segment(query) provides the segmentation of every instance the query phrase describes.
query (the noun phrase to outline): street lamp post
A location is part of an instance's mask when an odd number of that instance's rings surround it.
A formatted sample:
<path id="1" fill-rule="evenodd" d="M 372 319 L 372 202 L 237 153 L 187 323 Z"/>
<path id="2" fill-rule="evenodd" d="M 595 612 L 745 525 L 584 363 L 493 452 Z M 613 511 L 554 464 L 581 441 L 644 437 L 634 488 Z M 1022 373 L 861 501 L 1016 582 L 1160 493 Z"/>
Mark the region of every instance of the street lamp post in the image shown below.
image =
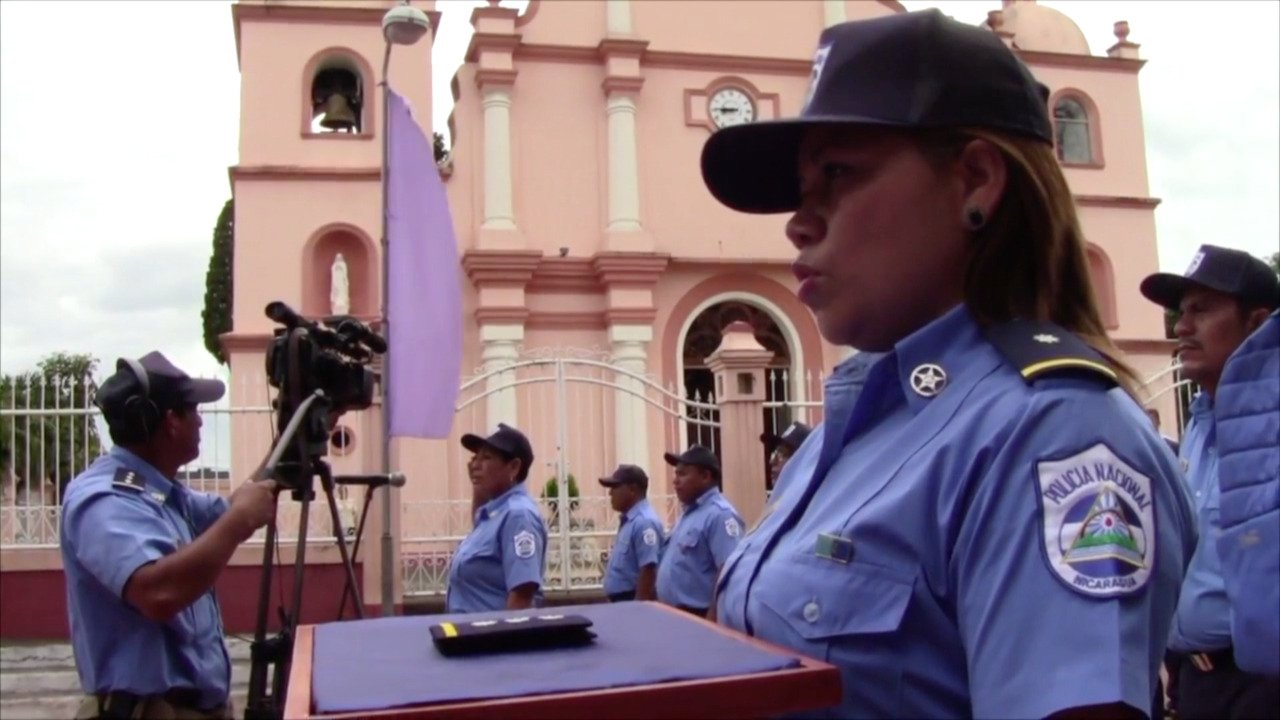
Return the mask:
<path id="1" fill-rule="evenodd" d="M 381 180 L 381 261 L 382 332 L 389 345 L 392 341 L 388 313 L 388 281 L 389 271 L 388 210 L 389 129 L 390 91 L 388 76 L 392 48 L 394 44 L 413 45 L 431 28 L 429 20 L 423 11 L 410 5 L 408 0 L 403 0 L 400 4 L 389 9 L 382 19 L 382 31 L 386 42 L 381 76 L 382 102 L 381 143 L 382 147 Z M 389 486 L 384 490 L 382 506 L 381 573 L 382 617 L 391 616 L 394 612 L 394 546 L 392 535 L 392 490 Z M 391 472 L 391 445 L 389 421 L 388 381 L 391 361 L 389 352 L 383 356 L 382 379 L 382 473 Z"/>

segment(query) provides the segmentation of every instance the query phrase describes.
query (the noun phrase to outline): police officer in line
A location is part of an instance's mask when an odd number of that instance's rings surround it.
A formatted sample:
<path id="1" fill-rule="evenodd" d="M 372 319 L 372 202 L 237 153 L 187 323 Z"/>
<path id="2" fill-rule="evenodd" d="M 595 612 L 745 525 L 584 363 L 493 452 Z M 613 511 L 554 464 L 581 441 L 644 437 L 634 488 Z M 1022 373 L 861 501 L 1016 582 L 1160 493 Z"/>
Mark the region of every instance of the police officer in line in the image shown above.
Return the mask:
<path id="1" fill-rule="evenodd" d="M 469 477 L 473 485 L 473 529 L 461 542 L 453 556 L 449 571 L 446 599 L 446 613 L 464 613 L 533 607 L 540 599 L 547 539 L 546 527 L 536 502 L 526 491 L 524 485 L 533 461 L 532 447 L 525 435 L 510 425 L 500 424 L 488 438 L 466 433 L 461 439 L 461 445 L 474 454 L 468 464 Z"/>
<path id="2" fill-rule="evenodd" d="M 666 542 L 657 574 L 657 596 L 660 601 L 700 616 L 706 616 L 712 600 L 714 582 L 729 555 L 737 544 L 742 533 L 742 518 L 718 489 L 721 479 L 719 460 L 709 448 L 695 444 L 679 455 L 669 452 L 664 454 L 665 461 L 675 468 L 674 489 L 684 509 Z"/>
<path id="3" fill-rule="evenodd" d="M 952 717 L 1141 716 L 1152 711 L 1159 664 L 1182 577 L 1195 541 L 1193 517 L 1173 458 L 1135 401 L 1137 379 L 1108 337 L 1089 284 L 1085 245 L 1069 187 L 1056 160 L 1044 89 L 993 32 L 957 22 L 935 9 L 834 25 L 822 32 L 801 117 L 726 128 L 709 136 L 702 154 L 702 175 L 714 197 L 731 208 L 750 213 L 791 213 L 785 232 L 796 251 L 797 295 L 812 311 L 826 341 L 863 350 L 839 366 L 825 385 L 823 423 L 784 468 L 767 513 L 726 562 L 717 584 L 717 620 L 727 626 L 833 663 L 842 673 L 843 700 L 827 712 L 834 717 Z"/>
<path id="4" fill-rule="evenodd" d="M 767 492 L 772 493 L 782 469 L 811 433 L 811 428 L 803 422 L 792 422 L 781 434 L 767 433 L 761 434 L 760 439 L 765 448 L 769 458 L 767 485 Z"/>
<path id="5" fill-rule="evenodd" d="M 237 547 L 274 516 L 276 484 L 273 480 L 243 483 L 228 499 L 187 488 L 175 480 L 179 468 L 198 457 L 202 422 L 196 406 L 219 399 L 225 391 L 221 381 L 193 379 L 156 351 L 137 359 L 119 359 L 116 372 L 101 385 L 95 397 L 115 446 L 70 483 L 63 501 L 60 544 L 67 589 L 69 625 L 77 669 L 85 696 L 76 718 L 232 717 L 229 696 L 231 669 L 213 585 Z"/>
<path id="6" fill-rule="evenodd" d="M 1202 244 L 1184 275 L 1157 272 L 1144 279 L 1139 289 L 1150 301 L 1179 313 L 1174 329 L 1183 376 L 1201 387 L 1191 404 L 1192 418 L 1183 435 L 1180 452 L 1199 527 L 1199 541 L 1183 584 L 1169 641 L 1168 669 L 1174 706 L 1180 718 L 1280 717 L 1280 681 L 1242 671 L 1235 662 L 1231 630 L 1232 614 L 1217 546 L 1221 536 L 1218 445 L 1224 429 L 1215 427 L 1214 401 L 1226 360 L 1280 305 L 1280 280 L 1267 264 L 1244 251 Z"/>
<path id="7" fill-rule="evenodd" d="M 1233 658 L 1244 671 L 1280 677 L 1280 548 L 1280 310 L 1277 311 L 1227 359 L 1215 396 L 1215 417 L 1219 441 L 1219 476 L 1222 532 L 1217 545 L 1222 564 L 1226 591 L 1232 608 Z"/>
<path id="8" fill-rule="evenodd" d="M 605 593 L 611 602 L 657 599 L 656 585 L 657 569 L 663 543 L 663 525 L 646 497 L 649 480 L 646 473 L 636 465 L 622 464 L 609 477 L 599 479 L 600 484 L 607 488 L 612 508 L 621 515 L 617 535 L 610 553 L 603 584 Z"/>

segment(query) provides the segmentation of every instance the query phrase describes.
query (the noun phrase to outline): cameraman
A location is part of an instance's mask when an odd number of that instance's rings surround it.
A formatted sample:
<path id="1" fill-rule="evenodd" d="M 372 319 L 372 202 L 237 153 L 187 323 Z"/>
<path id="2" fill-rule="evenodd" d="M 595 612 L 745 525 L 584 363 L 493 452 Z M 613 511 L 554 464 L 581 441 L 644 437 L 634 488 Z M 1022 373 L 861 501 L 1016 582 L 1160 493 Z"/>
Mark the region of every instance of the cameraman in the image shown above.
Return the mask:
<path id="1" fill-rule="evenodd" d="M 115 447 L 69 483 L 63 506 L 61 549 L 67 588 L 69 621 L 78 674 L 86 696 L 76 718 L 229 718 L 230 663 L 213 586 L 238 545 L 275 516 L 276 481 L 246 482 L 227 499 L 189 489 L 174 481 L 178 468 L 198 457 L 201 422 L 196 406 L 222 397 L 225 388 L 220 381 L 192 379 L 156 351 L 137 360 L 119 359 L 116 372 L 99 388 L 95 401 L 102 411 Z"/>

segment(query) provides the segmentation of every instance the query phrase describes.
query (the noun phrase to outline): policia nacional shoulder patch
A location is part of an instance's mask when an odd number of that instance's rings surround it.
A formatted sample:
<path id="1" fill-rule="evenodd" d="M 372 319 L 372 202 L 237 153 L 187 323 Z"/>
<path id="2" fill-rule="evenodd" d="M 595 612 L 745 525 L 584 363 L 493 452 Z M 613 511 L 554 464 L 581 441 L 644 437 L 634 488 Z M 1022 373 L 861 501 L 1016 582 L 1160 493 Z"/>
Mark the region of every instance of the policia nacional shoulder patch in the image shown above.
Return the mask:
<path id="1" fill-rule="evenodd" d="M 1151 480 L 1124 462 L 1104 443 L 1099 443 L 1071 457 L 1037 463 L 1038 488 L 1042 512 L 1044 545 L 1048 562 L 1055 575 L 1073 590 L 1090 597 L 1109 598 L 1133 594 L 1144 588 L 1150 578 L 1156 533 Z"/>

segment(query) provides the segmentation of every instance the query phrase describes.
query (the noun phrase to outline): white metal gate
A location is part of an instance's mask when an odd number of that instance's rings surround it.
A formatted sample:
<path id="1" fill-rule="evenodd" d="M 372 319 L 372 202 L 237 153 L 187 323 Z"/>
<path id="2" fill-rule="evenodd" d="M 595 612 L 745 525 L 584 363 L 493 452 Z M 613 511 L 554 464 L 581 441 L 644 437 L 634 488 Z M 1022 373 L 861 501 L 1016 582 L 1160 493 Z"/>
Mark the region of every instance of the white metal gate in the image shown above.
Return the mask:
<path id="1" fill-rule="evenodd" d="M 641 465 L 651 477 L 649 500 L 670 527 L 680 510 L 674 495 L 669 492 L 663 451 L 682 449 L 692 441 L 715 446 L 720 414 L 713 398 L 692 399 L 643 375 L 598 357 L 555 357 L 529 357 L 477 376 L 461 385 L 452 447 L 464 433 L 489 434 L 499 420 L 517 426 L 531 439 L 535 457 L 525 488 L 541 505 L 549 536 L 543 589 L 553 591 L 601 588 L 608 553 L 617 527 L 617 517 L 597 480 L 623 461 Z M 469 498 L 445 501 L 451 507 L 439 507 L 440 502 L 406 503 L 402 547 L 406 596 L 426 596 L 444 593 L 448 565 L 454 550 L 471 525 Z M 449 470 L 465 478 L 467 454 L 459 451 Z"/>

